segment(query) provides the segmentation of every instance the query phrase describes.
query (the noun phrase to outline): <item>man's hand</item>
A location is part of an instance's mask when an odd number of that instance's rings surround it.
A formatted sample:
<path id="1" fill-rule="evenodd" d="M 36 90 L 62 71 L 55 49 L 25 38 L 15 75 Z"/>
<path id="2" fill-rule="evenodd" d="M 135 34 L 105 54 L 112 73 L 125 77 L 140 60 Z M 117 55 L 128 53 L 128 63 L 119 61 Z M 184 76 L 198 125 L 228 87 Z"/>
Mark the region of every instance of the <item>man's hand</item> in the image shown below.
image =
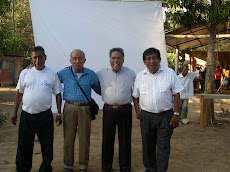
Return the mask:
<path id="1" fill-rule="evenodd" d="M 25 68 L 27 69 L 31 69 L 34 65 L 32 62 L 30 65 Z"/>
<path id="2" fill-rule="evenodd" d="M 61 125 L 62 123 L 62 117 L 57 115 L 56 118 L 56 122 L 57 126 Z"/>
<path id="3" fill-rule="evenodd" d="M 72 65 L 71 65 L 65 68 L 71 69 L 72 67 Z"/>
<path id="4" fill-rule="evenodd" d="M 17 124 L 17 112 L 15 112 L 13 116 L 11 118 L 12 124 L 15 125 Z"/>
<path id="5" fill-rule="evenodd" d="M 179 115 L 173 115 L 169 124 L 171 128 L 175 128 L 179 126 L 179 120 L 180 122 Z"/>
<path id="6" fill-rule="evenodd" d="M 138 111 L 136 114 L 136 118 L 139 119 L 140 119 L 141 115 L 141 111 Z"/>

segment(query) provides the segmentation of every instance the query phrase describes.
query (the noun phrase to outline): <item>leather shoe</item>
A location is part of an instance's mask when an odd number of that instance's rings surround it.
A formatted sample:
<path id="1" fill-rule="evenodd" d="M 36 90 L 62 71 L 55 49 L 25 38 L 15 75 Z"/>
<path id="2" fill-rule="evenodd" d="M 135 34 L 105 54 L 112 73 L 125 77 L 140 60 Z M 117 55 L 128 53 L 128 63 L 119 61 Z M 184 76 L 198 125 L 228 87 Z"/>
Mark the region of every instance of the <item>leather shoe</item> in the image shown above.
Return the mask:
<path id="1" fill-rule="evenodd" d="M 130 172 L 130 170 L 123 170 L 125 171 L 121 171 L 124 172 Z"/>
<path id="2" fill-rule="evenodd" d="M 102 172 L 109 172 L 109 170 L 102 170 Z"/>

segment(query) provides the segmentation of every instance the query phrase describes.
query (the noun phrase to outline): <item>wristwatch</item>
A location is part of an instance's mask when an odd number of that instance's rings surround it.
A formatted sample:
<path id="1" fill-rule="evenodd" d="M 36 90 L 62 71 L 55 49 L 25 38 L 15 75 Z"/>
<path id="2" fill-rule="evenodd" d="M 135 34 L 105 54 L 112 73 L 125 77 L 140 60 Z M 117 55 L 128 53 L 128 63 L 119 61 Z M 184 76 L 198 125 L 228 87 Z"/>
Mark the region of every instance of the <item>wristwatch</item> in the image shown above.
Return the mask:
<path id="1" fill-rule="evenodd" d="M 57 113 L 57 116 L 62 116 L 62 114 Z"/>
<path id="2" fill-rule="evenodd" d="M 178 112 L 174 112 L 174 115 L 179 116 L 181 114 Z"/>

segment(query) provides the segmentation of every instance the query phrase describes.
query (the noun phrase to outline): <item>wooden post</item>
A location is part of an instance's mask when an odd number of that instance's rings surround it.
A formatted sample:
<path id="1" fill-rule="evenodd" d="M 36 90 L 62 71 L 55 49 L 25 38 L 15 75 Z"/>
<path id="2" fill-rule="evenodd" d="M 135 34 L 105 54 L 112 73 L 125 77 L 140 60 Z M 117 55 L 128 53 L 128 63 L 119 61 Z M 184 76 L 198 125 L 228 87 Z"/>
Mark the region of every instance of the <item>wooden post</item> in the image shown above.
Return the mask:
<path id="1" fill-rule="evenodd" d="M 210 101 L 204 98 L 204 106 L 203 104 L 204 110 L 204 116 L 203 114 L 204 118 L 204 124 L 203 122 L 204 127 L 208 127 L 209 123 L 209 114 L 208 116 L 209 108 L 208 104 L 209 106 L 208 101 Z"/>
<path id="2" fill-rule="evenodd" d="M 209 100 L 212 101 L 214 101 L 214 99 L 230 99 L 230 95 L 218 94 L 199 94 L 195 97 L 200 98 L 200 131 L 204 131 L 204 128 L 209 126 L 210 117 L 208 116 L 211 115 L 207 113 L 209 113 L 209 109 L 212 108 L 209 104 Z"/>
<path id="3" fill-rule="evenodd" d="M 175 70 L 176 74 L 178 74 L 178 70 L 179 60 L 179 51 L 180 50 L 176 49 L 176 57 L 175 66 Z"/>
<path id="4" fill-rule="evenodd" d="M 203 123 L 204 117 L 204 95 L 201 95 L 200 100 L 200 131 L 204 131 L 204 127 L 203 125 L 204 121 Z"/>

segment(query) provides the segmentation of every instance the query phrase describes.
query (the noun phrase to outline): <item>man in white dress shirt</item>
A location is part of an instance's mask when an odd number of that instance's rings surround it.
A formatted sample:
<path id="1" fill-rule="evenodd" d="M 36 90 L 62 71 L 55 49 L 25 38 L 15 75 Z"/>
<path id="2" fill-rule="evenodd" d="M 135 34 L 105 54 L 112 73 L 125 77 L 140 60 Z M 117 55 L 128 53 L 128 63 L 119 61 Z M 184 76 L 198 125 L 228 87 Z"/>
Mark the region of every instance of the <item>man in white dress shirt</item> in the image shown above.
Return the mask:
<path id="1" fill-rule="evenodd" d="M 186 124 L 190 121 L 187 119 L 188 107 L 188 102 L 190 97 L 191 99 L 194 95 L 194 90 L 193 81 L 195 78 L 200 76 L 201 71 L 199 70 L 195 72 L 188 72 L 188 65 L 183 65 L 182 68 L 182 73 L 178 75 L 178 78 L 183 87 L 183 89 L 180 93 L 180 120 L 182 124 Z"/>
<path id="2" fill-rule="evenodd" d="M 132 108 L 131 104 L 132 100 L 132 89 L 136 75 L 133 71 L 126 67 L 123 67 L 124 59 L 124 54 L 123 49 L 119 48 L 114 48 L 110 50 L 110 63 L 111 67 L 103 69 L 97 72 L 98 78 L 100 82 L 102 99 L 105 103 L 103 109 L 103 131 L 102 154 L 102 172 L 107 172 L 111 170 L 113 161 L 114 149 L 114 144 L 116 129 L 116 125 L 118 128 L 119 150 L 119 158 L 120 170 L 124 172 L 129 172 L 131 168 L 131 140 L 132 118 Z"/>
<path id="3" fill-rule="evenodd" d="M 51 110 L 52 102 L 52 93 L 56 96 L 58 114 L 56 117 L 56 122 L 58 126 L 62 123 L 61 114 L 61 104 L 62 100 L 61 95 L 62 87 L 59 78 L 55 72 L 45 65 L 46 57 L 44 49 L 40 46 L 32 48 L 31 55 L 32 61 L 35 66 L 30 69 L 24 69 L 20 74 L 19 80 L 16 88 L 17 88 L 14 113 L 11 119 L 12 122 L 15 126 L 17 122 L 17 112 L 20 104 L 22 101 L 22 113 L 21 111 L 19 130 L 18 143 L 16 161 L 16 172 L 29 172 L 32 167 L 32 162 L 33 150 L 35 134 L 36 133 L 39 139 L 41 145 L 42 155 L 43 161 L 40 167 L 39 172 L 51 172 L 52 168 L 51 163 L 53 159 L 53 144 L 54 132 L 53 115 Z"/>
<path id="4" fill-rule="evenodd" d="M 143 162 L 147 172 L 166 172 L 168 168 L 168 163 L 170 151 L 170 141 L 173 131 L 179 124 L 179 116 L 180 96 L 179 92 L 183 89 L 177 77 L 175 72 L 171 69 L 160 65 L 161 59 L 159 50 L 154 48 L 150 48 L 145 50 L 143 54 L 143 61 L 147 68 L 139 73 L 136 78 L 134 85 L 133 95 L 134 99 L 134 104 L 137 117 L 140 121 L 142 139 L 143 155 Z M 139 105 L 140 103 L 141 111 Z"/>

